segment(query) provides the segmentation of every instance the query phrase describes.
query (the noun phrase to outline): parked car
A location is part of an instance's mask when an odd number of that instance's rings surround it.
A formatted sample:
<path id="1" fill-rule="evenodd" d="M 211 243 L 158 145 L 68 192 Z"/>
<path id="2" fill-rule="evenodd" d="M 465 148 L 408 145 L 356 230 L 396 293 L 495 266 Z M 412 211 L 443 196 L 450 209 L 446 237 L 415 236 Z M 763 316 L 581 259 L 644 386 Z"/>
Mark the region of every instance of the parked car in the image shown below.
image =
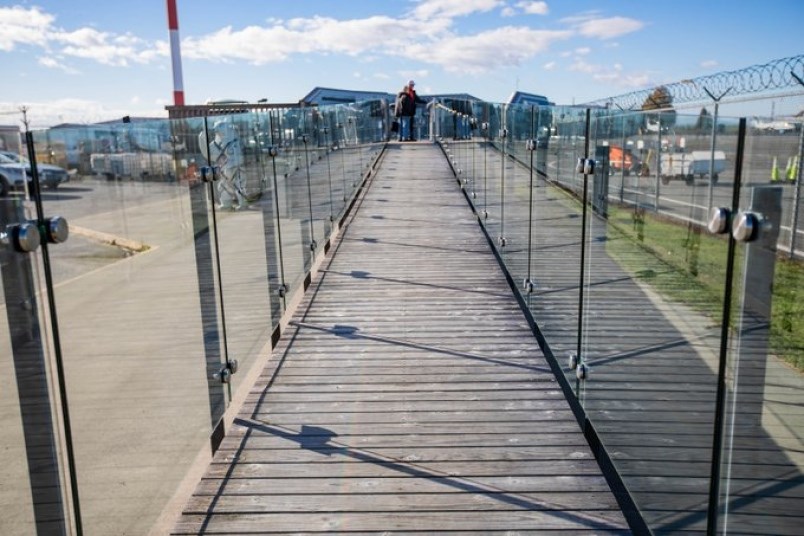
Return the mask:
<path id="1" fill-rule="evenodd" d="M 24 190 L 25 181 L 31 181 L 31 168 L 28 160 L 13 152 L 7 151 L 0 151 L 0 197 L 8 195 L 11 190 Z M 60 167 L 48 164 L 37 164 L 37 168 L 41 186 L 46 188 L 55 189 L 61 184 L 69 180 L 68 172 Z"/>

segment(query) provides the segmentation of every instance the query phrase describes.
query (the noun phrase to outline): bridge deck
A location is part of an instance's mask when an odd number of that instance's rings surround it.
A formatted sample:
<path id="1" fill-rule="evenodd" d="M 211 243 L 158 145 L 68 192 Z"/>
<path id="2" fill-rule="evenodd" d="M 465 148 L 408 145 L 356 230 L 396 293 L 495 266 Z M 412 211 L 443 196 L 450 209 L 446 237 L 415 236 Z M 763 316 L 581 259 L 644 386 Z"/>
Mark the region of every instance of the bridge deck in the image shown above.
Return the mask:
<path id="1" fill-rule="evenodd" d="M 423 143 L 391 144 L 376 176 L 289 327 L 174 530 L 174 534 L 294 533 L 333 532 L 365 533 L 400 532 L 520 533 L 561 531 L 565 534 L 597 532 L 628 533 L 626 522 L 520 310 L 485 239 L 437 147 Z"/>

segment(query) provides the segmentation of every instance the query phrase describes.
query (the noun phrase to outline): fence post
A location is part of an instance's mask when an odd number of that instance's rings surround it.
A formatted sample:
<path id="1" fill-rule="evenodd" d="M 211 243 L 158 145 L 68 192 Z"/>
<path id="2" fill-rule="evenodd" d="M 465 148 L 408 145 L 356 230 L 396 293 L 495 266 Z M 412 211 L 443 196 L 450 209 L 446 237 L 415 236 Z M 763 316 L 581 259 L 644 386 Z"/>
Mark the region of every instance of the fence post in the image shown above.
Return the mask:
<path id="1" fill-rule="evenodd" d="M 792 259 L 795 257 L 795 253 L 800 202 L 801 198 L 802 166 L 804 162 L 804 122 L 800 126 L 800 131 L 798 157 L 796 174 L 795 179 L 795 191 L 792 211 L 791 233 L 789 251 L 789 258 Z M 802 86 L 804 86 L 804 80 L 791 71 L 792 77 Z"/>
<path id="2" fill-rule="evenodd" d="M 719 113 L 719 103 L 721 100 L 733 88 L 728 88 L 716 98 L 705 86 L 703 89 L 714 102 L 714 110 L 712 127 L 710 151 L 709 179 L 708 190 L 707 213 L 711 212 L 713 204 L 714 167 L 717 132 L 717 128 Z"/>

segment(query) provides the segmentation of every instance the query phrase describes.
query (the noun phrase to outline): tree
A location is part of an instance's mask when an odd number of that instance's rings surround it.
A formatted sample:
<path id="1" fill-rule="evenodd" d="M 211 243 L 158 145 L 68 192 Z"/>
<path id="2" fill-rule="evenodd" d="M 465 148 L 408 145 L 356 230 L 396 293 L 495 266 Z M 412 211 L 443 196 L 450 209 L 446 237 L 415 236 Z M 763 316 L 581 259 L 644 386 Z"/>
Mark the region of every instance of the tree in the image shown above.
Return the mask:
<path id="1" fill-rule="evenodd" d="M 676 112 L 673 106 L 673 98 L 668 89 L 664 86 L 658 86 L 653 91 L 646 99 L 643 104 L 641 110 L 646 111 L 656 110 L 660 113 L 645 113 L 646 126 L 649 124 L 657 125 L 661 119 L 661 127 L 670 127 L 675 125 L 676 121 Z"/>
<path id="2" fill-rule="evenodd" d="M 696 122 L 695 127 L 696 130 L 707 131 L 711 130 L 713 118 L 712 117 L 707 110 L 706 107 L 702 107 L 701 111 Z"/>

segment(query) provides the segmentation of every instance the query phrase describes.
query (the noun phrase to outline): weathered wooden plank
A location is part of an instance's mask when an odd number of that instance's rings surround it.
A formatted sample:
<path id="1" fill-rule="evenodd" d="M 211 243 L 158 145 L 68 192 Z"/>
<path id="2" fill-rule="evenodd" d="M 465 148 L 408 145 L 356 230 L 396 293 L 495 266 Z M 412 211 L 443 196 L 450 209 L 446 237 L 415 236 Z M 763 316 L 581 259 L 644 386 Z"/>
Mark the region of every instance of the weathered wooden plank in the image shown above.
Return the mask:
<path id="1" fill-rule="evenodd" d="M 563 421 L 578 425 L 569 409 L 564 409 L 559 412 L 548 410 L 538 412 L 526 411 L 505 411 L 501 410 L 485 411 L 447 411 L 441 412 L 419 411 L 401 411 L 394 413 L 333 412 L 323 413 L 308 413 L 301 417 L 298 413 L 276 414 L 268 414 L 258 413 L 254 416 L 267 424 L 278 425 L 286 425 L 303 424 L 309 426 L 331 426 L 336 433 L 340 424 L 347 424 L 351 426 L 372 426 L 398 422 L 409 423 L 425 423 L 429 425 L 436 425 L 440 423 L 455 423 L 480 425 L 490 430 L 495 430 L 495 426 L 488 423 L 516 423 L 522 428 L 534 426 L 547 426 L 551 423 Z"/>
<path id="2" fill-rule="evenodd" d="M 499 445 L 467 445 L 448 447 L 434 447 L 408 446 L 388 447 L 374 446 L 369 449 L 379 457 L 406 462 L 427 463 L 434 462 L 487 461 L 516 461 L 555 460 L 590 460 L 594 458 L 590 452 L 582 451 L 569 452 L 566 446 L 534 445 L 521 446 L 516 442 Z M 227 445 L 218 450 L 211 466 L 218 463 L 228 465 L 235 463 L 300 463 L 305 462 L 328 463 L 343 463 L 344 459 L 333 455 L 341 451 L 343 447 L 319 448 L 314 451 L 286 445 L 284 449 L 279 443 L 272 448 L 266 446 L 260 447 L 250 444 L 248 449 L 240 449 L 235 445 Z"/>
<path id="3" fill-rule="evenodd" d="M 258 434 L 271 434 L 299 441 L 307 437 L 336 437 L 341 438 L 351 436 L 376 435 L 399 435 L 412 434 L 432 440 L 451 438 L 468 434 L 487 435 L 506 435 L 510 438 L 516 438 L 519 434 L 540 432 L 548 436 L 552 434 L 559 435 L 563 433 L 570 434 L 577 433 L 577 423 L 569 420 L 534 422 L 529 423 L 520 421 L 494 423 L 493 426 L 483 427 L 472 421 L 462 422 L 443 422 L 439 423 L 403 421 L 388 423 L 378 423 L 368 426 L 360 423 L 334 422 L 329 426 L 310 426 L 304 421 L 304 416 L 299 416 L 294 423 L 287 422 L 277 425 L 266 423 L 253 433 Z"/>
<path id="4" fill-rule="evenodd" d="M 519 411 L 529 411 L 535 413 L 546 411 L 567 411 L 565 401 L 558 399 L 502 400 L 498 398 L 490 400 L 461 400 L 457 405 L 455 400 L 439 400 L 435 399 L 419 400 L 410 400 L 402 397 L 394 400 L 373 401 L 334 401 L 326 399 L 318 401 L 312 400 L 301 402 L 279 402 L 273 399 L 261 401 L 259 412 L 274 415 L 308 413 L 354 413 L 395 414 L 400 411 L 419 412 L 441 412 L 454 411 L 458 404 L 462 412 Z"/>
<path id="5" fill-rule="evenodd" d="M 260 533 L 272 533 L 287 532 L 298 534 L 301 527 L 303 533 L 325 532 L 336 533 L 367 531 L 382 533 L 389 531 L 420 531 L 431 534 L 440 532 L 473 531 L 477 534 L 487 534 L 491 531 L 508 530 L 538 530 L 541 535 L 546 531 L 582 530 L 618 534 L 629 533 L 613 521 L 596 519 L 593 513 L 520 511 L 490 512 L 418 512 L 373 513 L 353 512 L 343 515 L 335 515 L 331 513 L 293 514 L 244 514 L 201 516 L 187 516 L 174 530 L 173 534 L 199 534 L 203 528 L 203 534 Z"/>
<path id="6" fill-rule="evenodd" d="M 409 473 L 439 476 L 457 476 L 468 478 L 483 476 L 514 476 L 518 477 L 541 476 L 560 476 L 568 474 L 580 476 L 601 474 L 596 460 L 552 460 L 548 465 L 538 460 L 527 463 L 522 460 L 465 460 L 433 462 L 391 460 L 371 451 L 344 447 L 338 451 L 330 451 L 324 455 L 331 460 L 326 463 L 314 463 L 310 461 L 303 463 L 247 463 L 239 459 L 223 464 L 212 464 L 205 477 L 242 479 L 251 478 L 336 478 L 344 476 L 351 478 L 372 478 L 393 477 Z"/>
<path id="7" fill-rule="evenodd" d="M 569 455 L 576 455 L 588 446 L 584 438 L 578 436 L 575 430 L 568 426 L 566 430 L 556 430 L 552 424 L 541 432 L 513 431 L 489 432 L 483 433 L 467 429 L 464 433 L 446 434 L 426 434 L 408 427 L 392 429 L 398 433 L 376 433 L 390 430 L 377 430 L 375 425 L 370 430 L 358 429 L 356 434 L 349 434 L 341 429 L 337 437 L 338 443 L 346 444 L 363 448 L 376 448 L 393 446 L 408 447 L 428 446 L 445 449 L 454 448 L 483 448 L 509 445 L 513 447 L 535 446 L 557 446 L 580 447 L 569 451 Z M 299 440 L 292 434 L 248 434 L 248 448 L 299 448 Z M 224 439 L 224 444 L 229 448 L 237 448 L 246 436 L 244 431 L 235 431 Z M 632 440 L 628 445 L 634 445 Z"/>
<path id="8" fill-rule="evenodd" d="M 261 513 L 298 513 L 327 511 L 332 512 L 350 512 L 356 509 L 355 498 L 351 496 L 325 494 L 321 495 L 309 494 L 302 498 L 293 495 L 251 496 L 196 496 L 188 504 L 185 510 L 188 515 L 201 515 L 212 512 L 224 514 L 244 512 Z M 453 512 L 473 510 L 478 511 L 511 510 L 514 506 L 502 496 L 505 492 L 491 492 L 469 496 L 464 492 L 446 493 L 380 495 L 372 498 L 372 507 L 383 512 L 397 512 L 414 511 L 426 504 L 429 511 Z M 532 494 L 521 494 L 520 499 L 557 510 L 592 512 L 600 513 L 607 510 L 616 511 L 618 506 L 612 499 L 606 500 L 601 494 L 580 492 L 569 493 L 551 492 L 543 496 Z"/>
<path id="9" fill-rule="evenodd" d="M 378 404 L 413 403 L 419 402 L 434 403 L 444 403 L 459 402 L 462 408 L 466 404 L 488 404 L 499 402 L 510 404 L 522 404 L 531 407 L 543 404 L 550 405 L 563 398 L 557 385 L 547 385 L 545 389 L 513 390 L 502 389 L 463 391 L 376 391 L 372 393 L 355 394 L 346 392 L 327 393 L 324 397 L 313 396 L 301 398 L 294 392 L 273 392 L 251 391 L 245 400 L 250 404 L 325 404 L 348 403 Z"/>

